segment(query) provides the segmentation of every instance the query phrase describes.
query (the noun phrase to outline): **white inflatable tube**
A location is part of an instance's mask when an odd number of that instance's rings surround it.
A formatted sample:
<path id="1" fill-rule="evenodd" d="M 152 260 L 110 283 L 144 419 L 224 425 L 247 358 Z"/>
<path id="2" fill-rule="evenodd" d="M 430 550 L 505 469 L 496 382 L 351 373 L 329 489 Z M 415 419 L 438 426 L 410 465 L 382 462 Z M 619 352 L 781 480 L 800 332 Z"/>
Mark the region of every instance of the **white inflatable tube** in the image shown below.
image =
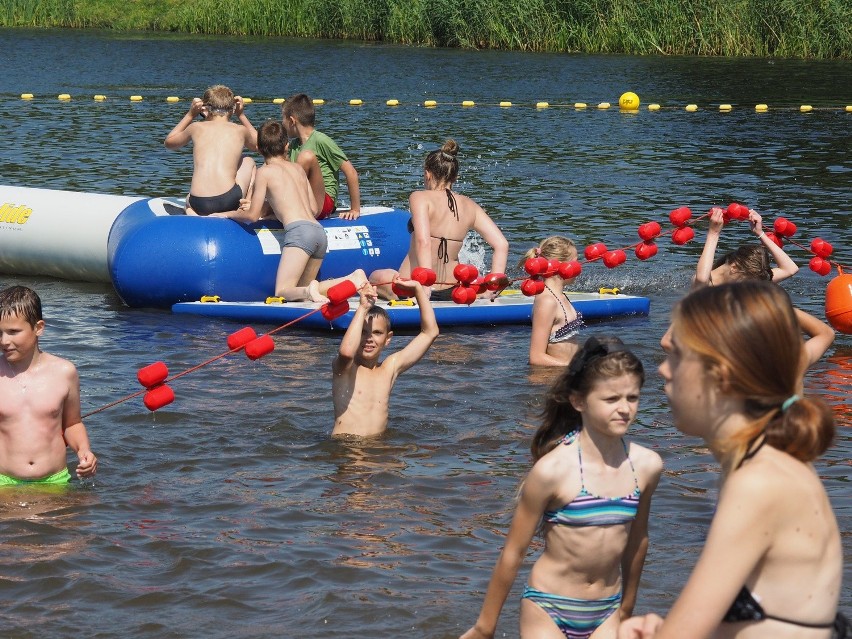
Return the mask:
<path id="1" fill-rule="evenodd" d="M 115 219 L 126 207 L 143 198 L 0 185 L 0 273 L 30 275 L 42 275 L 77 281 L 111 282 L 107 253 L 108 235 Z"/>

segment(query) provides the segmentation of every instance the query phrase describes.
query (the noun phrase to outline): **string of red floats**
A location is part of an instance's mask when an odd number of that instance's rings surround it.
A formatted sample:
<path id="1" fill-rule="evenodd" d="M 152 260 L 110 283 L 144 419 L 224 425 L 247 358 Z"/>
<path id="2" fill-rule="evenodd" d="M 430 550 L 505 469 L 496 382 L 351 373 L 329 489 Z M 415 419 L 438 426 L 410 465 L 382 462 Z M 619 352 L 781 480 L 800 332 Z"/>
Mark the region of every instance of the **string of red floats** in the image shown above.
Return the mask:
<path id="1" fill-rule="evenodd" d="M 512 279 L 503 273 L 489 273 L 481 277 L 477 268 L 469 264 L 458 264 L 452 273 L 456 281 L 442 283 L 456 286 L 451 294 L 455 304 L 470 305 L 482 294 L 488 292 L 497 293 L 514 282 L 521 281 L 520 291 L 527 296 L 536 296 L 544 291 L 546 279 L 556 274 L 566 281 L 581 275 L 583 264 L 600 261 L 610 270 L 626 262 L 628 250 L 632 249 L 639 261 L 650 259 L 658 253 L 657 238 L 670 235 L 673 245 L 684 245 L 695 238 L 694 224 L 711 215 L 712 210 L 694 219 L 689 207 L 683 206 L 669 212 L 669 221 L 674 228 L 664 231 L 658 221 L 648 221 L 637 228 L 640 241 L 618 249 L 608 249 L 604 243 L 597 242 L 584 247 L 584 260 L 559 261 L 538 256 L 527 259 L 523 266 L 528 276 Z M 229 335 L 226 342 L 228 350 L 170 377 L 166 363 L 159 361 L 138 369 L 137 378 L 143 389 L 86 414 L 84 418 L 144 394 L 143 403 L 152 412 L 173 402 L 176 396 L 169 383 L 217 360 L 242 350 L 251 361 L 259 359 L 275 350 L 272 335 L 317 312 L 330 322 L 350 311 L 349 298 L 357 294 L 357 288 L 351 280 L 345 280 L 328 289 L 326 295 L 329 301 L 320 307 L 305 314 L 260 336 L 250 327 L 245 327 Z M 839 274 L 828 285 L 826 293 L 826 317 L 834 328 L 844 333 L 852 333 L 852 275 L 843 273 L 843 265 L 829 259 L 833 252 L 833 245 L 817 236 L 808 247 L 791 239 L 798 231 L 796 224 L 780 216 L 766 235 L 781 248 L 787 242 L 813 254 L 809 264 L 810 269 L 822 276 L 828 276 L 835 266 Z M 723 211 L 724 222 L 748 219 L 749 207 L 738 203 L 730 203 Z M 412 270 L 411 279 L 427 287 L 436 284 L 437 276 L 431 268 L 418 267 Z M 413 290 L 395 281 L 389 284 L 398 298 L 411 298 L 414 294 Z"/>

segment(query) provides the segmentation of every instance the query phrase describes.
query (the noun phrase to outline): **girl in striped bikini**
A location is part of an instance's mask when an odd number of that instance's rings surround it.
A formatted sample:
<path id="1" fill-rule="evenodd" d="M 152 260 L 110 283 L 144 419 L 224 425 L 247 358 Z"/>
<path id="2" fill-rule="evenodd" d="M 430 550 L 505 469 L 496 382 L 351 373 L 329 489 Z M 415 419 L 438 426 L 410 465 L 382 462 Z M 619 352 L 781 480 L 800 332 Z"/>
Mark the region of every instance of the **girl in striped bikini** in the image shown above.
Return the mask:
<path id="1" fill-rule="evenodd" d="M 593 337 L 586 342 L 547 394 L 542 425 L 535 434 L 531 447 L 534 464 L 523 484 L 507 539 L 491 579 L 478 620 L 462 639 L 493 638 L 500 612 L 536 531 L 543 533 L 545 549 L 533 566 L 520 604 L 520 637 L 543 639 L 614 639 L 620 620 L 632 614 L 648 544 L 648 522 L 651 499 L 663 468 L 658 454 L 623 438 L 636 415 L 644 373 L 641 362 L 616 338 L 598 340 Z"/>

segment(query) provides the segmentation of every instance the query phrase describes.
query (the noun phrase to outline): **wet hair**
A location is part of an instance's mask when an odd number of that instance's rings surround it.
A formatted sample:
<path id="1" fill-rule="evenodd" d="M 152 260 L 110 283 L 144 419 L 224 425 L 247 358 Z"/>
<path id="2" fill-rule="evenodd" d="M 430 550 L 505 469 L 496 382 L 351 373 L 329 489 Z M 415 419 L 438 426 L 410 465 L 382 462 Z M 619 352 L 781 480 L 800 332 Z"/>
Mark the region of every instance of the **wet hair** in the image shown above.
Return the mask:
<path id="1" fill-rule="evenodd" d="M 261 126 L 258 132 L 258 149 L 264 158 L 277 157 L 285 156 L 285 150 L 287 142 L 287 136 L 283 125 L 280 121 L 273 119 L 268 119 Z"/>
<path id="2" fill-rule="evenodd" d="M 572 395 L 585 397 L 599 381 L 633 374 L 638 378 L 640 387 L 644 384 L 645 378 L 644 368 L 637 356 L 625 348 L 623 343 L 618 337 L 606 337 L 602 338 L 590 337 L 576 353 L 569 364 L 553 384 L 545 397 L 545 404 L 542 410 L 542 423 L 534 435 L 531 445 L 532 461 L 536 461 L 555 447 L 560 439 L 570 432 L 582 430 L 582 416 L 570 402 Z"/>
<path id="3" fill-rule="evenodd" d="M 22 286 L 12 286 L 0 292 L 0 320 L 8 318 L 15 315 L 22 318 L 34 327 L 38 321 L 42 321 L 42 306 L 40 298 L 32 289 Z"/>
<path id="4" fill-rule="evenodd" d="M 738 280 L 765 280 L 770 281 L 773 277 L 770 252 L 762 245 L 745 245 L 722 256 L 715 261 L 712 268 L 715 269 L 726 264 L 734 269 L 734 277 Z"/>
<path id="5" fill-rule="evenodd" d="M 457 143 L 452 139 L 448 139 L 440 149 L 430 152 L 426 157 L 424 164 L 424 168 L 431 173 L 434 178 L 440 182 L 453 184 L 458 176 L 459 166 L 457 156 L 459 148 Z"/>
<path id="6" fill-rule="evenodd" d="M 302 93 L 290 97 L 286 99 L 282 106 L 282 118 L 286 119 L 293 116 L 297 122 L 304 126 L 314 126 L 315 122 L 315 108 L 311 99 L 306 94 Z"/>
<path id="7" fill-rule="evenodd" d="M 554 259 L 563 262 L 568 262 L 577 259 L 578 255 L 576 246 L 572 240 L 563 236 L 550 236 L 542 241 L 538 246 L 528 250 L 518 264 L 518 268 L 523 268 L 528 259 L 540 256 L 549 260 Z"/>
<path id="8" fill-rule="evenodd" d="M 800 393 L 805 352 L 801 330 L 788 294 L 780 287 L 767 282 L 749 280 L 698 289 L 679 302 L 673 313 L 672 327 L 679 346 L 698 354 L 712 380 L 719 384 L 719 392 L 744 399 L 745 413 L 752 421 L 727 441 L 721 443 L 725 473 L 738 466 L 755 440 L 765 433 L 767 443 L 803 462 L 813 461 L 830 446 L 835 434 L 834 417 L 829 407 L 820 399 L 810 396 L 796 397 L 787 405 L 787 400 Z"/>
<path id="9" fill-rule="evenodd" d="M 379 306 L 373 305 L 367 312 L 365 318 L 365 325 L 370 319 L 374 318 L 379 317 L 383 318 L 386 324 L 389 333 L 392 329 L 391 320 L 389 315 L 385 309 Z"/>
<path id="10" fill-rule="evenodd" d="M 233 113 L 235 106 L 235 97 L 233 91 L 225 85 L 213 85 L 207 89 L 203 95 L 202 100 L 203 104 L 208 107 L 211 111 Z"/>

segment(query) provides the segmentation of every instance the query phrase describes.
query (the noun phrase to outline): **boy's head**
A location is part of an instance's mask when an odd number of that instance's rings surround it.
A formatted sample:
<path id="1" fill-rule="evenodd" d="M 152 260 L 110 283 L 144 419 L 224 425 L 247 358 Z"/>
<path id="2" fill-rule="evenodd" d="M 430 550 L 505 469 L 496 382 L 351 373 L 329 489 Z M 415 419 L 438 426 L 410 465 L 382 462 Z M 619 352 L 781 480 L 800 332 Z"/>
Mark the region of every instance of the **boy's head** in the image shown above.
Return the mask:
<path id="1" fill-rule="evenodd" d="M 279 121 L 272 119 L 268 119 L 260 128 L 258 134 L 258 149 L 264 158 L 277 157 L 282 157 L 286 155 L 287 136 L 283 124 Z"/>
<path id="2" fill-rule="evenodd" d="M 390 341 L 393 335 L 391 328 L 390 317 L 384 308 L 374 306 L 367 311 L 362 329 L 361 346 L 361 350 L 360 355 L 362 360 L 377 360 L 383 349 Z"/>
<path id="3" fill-rule="evenodd" d="M 291 118 L 300 125 L 313 127 L 315 124 L 315 108 L 313 102 L 307 95 L 302 93 L 287 98 L 282 106 L 282 118 L 287 126 Z"/>
<path id="4" fill-rule="evenodd" d="M 12 286 L 0 292 L 0 321 L 16 316 L 26 321 L 30 326 L 35 327 L 38 322 L 43 321 L 41 299 L 32 289 L 22 286 Z"/>
<path id="5" fill-rule="evenodd" d="M 203 104 L 208 108 L 208 112 L 223 115 L 230 115 L 234 112 L 235 106 L 235 97 L 233 91 L 225 85 L 215 85 L 208 88 L 203 95 L 202 100 Z"/>

